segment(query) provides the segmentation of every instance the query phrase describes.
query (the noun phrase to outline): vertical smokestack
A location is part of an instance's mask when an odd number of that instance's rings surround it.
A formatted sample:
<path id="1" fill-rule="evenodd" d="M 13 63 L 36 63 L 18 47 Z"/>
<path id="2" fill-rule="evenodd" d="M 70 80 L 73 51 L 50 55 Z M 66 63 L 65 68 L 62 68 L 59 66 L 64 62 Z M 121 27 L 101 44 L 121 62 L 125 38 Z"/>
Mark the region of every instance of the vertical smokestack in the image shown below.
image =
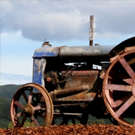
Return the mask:
<path id="1" fill-rule="evenodd" d="M 95 28 L 94 23 L 94 15 L 91 15 L 90 18 L 90 25 L 89 38 L 89 46 L 93 46 L 93 42 L 94 34 L 94 26 Z"/>

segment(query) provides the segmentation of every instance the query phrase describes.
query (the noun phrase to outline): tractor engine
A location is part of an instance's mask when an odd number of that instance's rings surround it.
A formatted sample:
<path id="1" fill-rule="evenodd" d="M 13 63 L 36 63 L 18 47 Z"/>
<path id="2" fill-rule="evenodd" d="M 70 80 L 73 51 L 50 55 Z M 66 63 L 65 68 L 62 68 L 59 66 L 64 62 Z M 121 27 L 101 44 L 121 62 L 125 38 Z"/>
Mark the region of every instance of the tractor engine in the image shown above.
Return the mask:
<path id="1" fill-rule="evenodd" d="M 81 47 L 51 47 L 51 45 L 47 42 L 45 42 L 42 47 L 42 48 L 36 50 L 34 54 L 34 67 L 38 67 L 34 69 L 33 83 L 34 82 L 38 83 L 37 82 L 47 89 L 53 101 L 54 100 L 83 100 L 87 100 L 91 101 L 95 99 L 95 97 L 101 95 L 101 89 L 99 84 L 101 84 L 101 81 L 99 77 L 101 72 L 105 69 L 105 64 L 107 66 L 109 62 L 109 58 L 108 54 L 109 52 L 112 48 L 111 46 L 107 47 L 102 46 L 95 46 L 87 47 L 89 46 Z M 41 55 L 43 56 L 38 56 Z"/>

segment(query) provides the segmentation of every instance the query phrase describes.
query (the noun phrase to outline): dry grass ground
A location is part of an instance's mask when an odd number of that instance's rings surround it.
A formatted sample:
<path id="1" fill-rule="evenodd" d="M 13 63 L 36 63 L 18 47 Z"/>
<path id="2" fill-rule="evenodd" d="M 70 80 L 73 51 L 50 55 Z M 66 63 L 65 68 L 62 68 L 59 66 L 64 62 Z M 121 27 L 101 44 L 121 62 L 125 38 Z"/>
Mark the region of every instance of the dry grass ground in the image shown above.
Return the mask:
<path id="1" fill-rule="evenodd" d="M 80 125 L 64 125 L 58 126 L 52 125 L 48 127 L 30 128 L 23 128 L 6 129 L 0 129 L 0 135 L 135 135 L 135 127 L 120 126 L 112 125 L 104 125 L 98 124 L 88 125 L 84 125 L 78 124 Z"/>

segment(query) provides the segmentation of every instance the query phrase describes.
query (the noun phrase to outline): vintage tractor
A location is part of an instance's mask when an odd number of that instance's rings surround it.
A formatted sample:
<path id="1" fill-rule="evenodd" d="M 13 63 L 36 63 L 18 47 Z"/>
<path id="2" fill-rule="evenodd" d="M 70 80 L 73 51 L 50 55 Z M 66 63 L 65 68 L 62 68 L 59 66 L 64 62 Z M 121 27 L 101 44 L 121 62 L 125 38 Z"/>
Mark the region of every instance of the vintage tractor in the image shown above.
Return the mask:
<path id="1" fill-rule="evenodd" d="M 11 108 L 10 112 L 12 121 L 14 126 L 23 126 L 27 122 L 32 126 L 48 126 L 51 124 L 68 124 L 69 120 L 73 123 L 78 123 L 87 124 L 88 117 L 89 113 L 98 117 L 103 117 L 111 113 L 112 118 L 120 124 L 125 125 L 135 125 L 135 57 L 135 37 L 131 38 L 126 40 L 116 46 L 102 46 L 98 45 L 94 46 L 77 46 L 71 47 L 65 46 L 57 47 L 53 47 L 47 42 L 43 43 L 42 47 L 38 49 L 34 52 L 33 59 L 33 79 L 32 83 L 28 83 L 21 86 L 14 95 L 11 104 Z"/>

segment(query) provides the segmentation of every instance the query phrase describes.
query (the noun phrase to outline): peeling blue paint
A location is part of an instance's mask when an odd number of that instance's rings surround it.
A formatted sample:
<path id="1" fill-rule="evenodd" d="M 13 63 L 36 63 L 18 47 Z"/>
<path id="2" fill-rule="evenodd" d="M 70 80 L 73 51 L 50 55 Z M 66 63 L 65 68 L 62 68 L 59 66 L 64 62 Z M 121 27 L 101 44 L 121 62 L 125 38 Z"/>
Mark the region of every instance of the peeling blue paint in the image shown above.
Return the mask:
<path id="1" fill-rule="evenodd" d="M 59 51 L 59 47 L 58 47 L 44 46 L 43 47 L 36 49 L 35 53 L 34 51 L 34 56 L 32 57 L 36 58 L 47 57 L 49 56 L 49 57 L 53 56 L 51 57 L 58 56 Z"/>
<path id="2" fill-rule="evenodd" d="M 33 64 L 33 82 L 36 83 L 40 84 L 40 85 L 44 86 L 44 72 L 46 64 L 46 60 L 43 58 L 41 59 L 34 59 Z"/>

